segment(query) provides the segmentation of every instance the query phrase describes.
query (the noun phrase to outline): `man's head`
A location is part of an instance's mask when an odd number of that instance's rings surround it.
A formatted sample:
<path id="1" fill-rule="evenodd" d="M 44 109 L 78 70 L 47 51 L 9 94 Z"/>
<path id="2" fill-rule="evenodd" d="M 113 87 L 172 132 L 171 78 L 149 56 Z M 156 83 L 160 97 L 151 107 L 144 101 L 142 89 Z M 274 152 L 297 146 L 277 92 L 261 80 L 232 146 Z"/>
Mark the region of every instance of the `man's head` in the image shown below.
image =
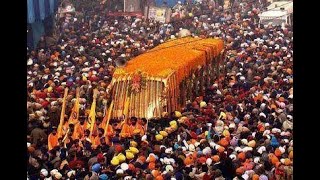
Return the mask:
<path id="1" fill-rule="evenodd" d="M 69 124 L 69 127 L 72 131 L 74 128 L 74 124 L 70 123 L 72 124 Z"/>
<path id="2" fill-rule="evenodd" d="M 145 118 L 141 118 L 141 122 L 143 126 L 144 125 L 147 123 L 147 119 Z"/>
<path id="3" fill-rule="evenodd" d="M 102 121 L 101 122 L 101 118 L 97 118 L 96 120 L 96 124 L 99 125 L 100 125 Z"/>
<path id="4" fill-rule="evenodd" d="M 80 124 L 83 125 L 85 121 L 85 116 L 80 116 L 79 119 Z"/>
<path id="5" fill-rule="evenodd" d="M 84 132 L 84 136 L 89 136 L 90 134 L 90 130 L 88 129 L 87 128 Z"/>
<path id="6" fill-rule="evenodd" d="M 136 117 L 132 117 L 131 116 L 130 121 L 132 125 L 136 125 L 137 119 Z"/>
<path id="7" fill-rule="evenodd" d="M 103 128 L 99 128 L 98 131 L 98 136 L 101 137 L 102 137 L 104 133 L 104 129 Z"/>
<path id="8" fill-rule="evenodd" d="M 52 129 L 52 134 L 55 135 L 56 135 L 57 131 L 57 127 L 53 126 Z"/>
<path id="9" fill-rule="evenodd" d="M 100 139 L 100 143 L 103 145 L 107 144 L 106 143 L 105 137 L 101 137 Z M 100 136 L 99 135 L 99 137 L 100 137 Z"/>

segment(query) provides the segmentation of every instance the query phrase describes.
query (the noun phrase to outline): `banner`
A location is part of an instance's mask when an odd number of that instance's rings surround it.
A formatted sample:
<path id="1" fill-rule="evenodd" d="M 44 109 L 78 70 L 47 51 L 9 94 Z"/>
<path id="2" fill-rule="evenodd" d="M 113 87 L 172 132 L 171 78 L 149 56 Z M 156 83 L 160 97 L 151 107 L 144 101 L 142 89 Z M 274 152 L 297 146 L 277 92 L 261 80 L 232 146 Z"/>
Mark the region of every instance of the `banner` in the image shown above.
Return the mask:
<path id="1" fill-rule="evenodd" d="M 153 19 L 160 22 L 165 23 L 166 21 L 166 8 L 150 7 L 149 6 L 148 17 L 149 19 Z"/>
<path id="2" fill-rule="evenodd" d="M 140 12 L 141 10 L 141 0 L 124 0 L 124 12 Z"/>

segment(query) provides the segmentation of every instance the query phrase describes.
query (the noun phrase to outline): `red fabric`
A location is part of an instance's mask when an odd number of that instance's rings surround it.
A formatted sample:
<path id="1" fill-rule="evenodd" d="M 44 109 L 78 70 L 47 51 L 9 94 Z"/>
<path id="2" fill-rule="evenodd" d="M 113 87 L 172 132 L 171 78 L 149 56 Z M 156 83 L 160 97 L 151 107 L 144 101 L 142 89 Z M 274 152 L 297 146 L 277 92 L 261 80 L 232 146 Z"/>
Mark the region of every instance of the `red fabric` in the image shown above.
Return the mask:
<path id="1" fill-rule="evenodd" d="M 197 134 L 193 131 L 190 133 L 192 138 L 195 139 L 197 139 Z"/>
<path id="2" fill-rule="evenodd" d="M 72 169 L 76 169 L 76 168 L 78 164 L 82 166 L 80 167 L 84 167 L 84 162 L 80 160 L 74 160 L 70 162 L 69 163 L 69 167 Z"/>
<path id="3" fill-rule="evenodd" d="M 49 102 L 47 101 L 45 101 L 41 103 L 42 107 L 44 107 L 44 108 L 48 106 L 49 104 Z"/>
<path id="4" fill-rule="evenodd" d="M 211 180 L 212 179 L 212 175 L 208 175 L 207 173 L 203 176 L 203 180 Z"/>
<path id="5" fill-rule="evenodd" d="M 47 96 L 48 95 L 44 92 L 40 92 L 38 95 L 38 99 L 39 98 L 45 99 Z"/>

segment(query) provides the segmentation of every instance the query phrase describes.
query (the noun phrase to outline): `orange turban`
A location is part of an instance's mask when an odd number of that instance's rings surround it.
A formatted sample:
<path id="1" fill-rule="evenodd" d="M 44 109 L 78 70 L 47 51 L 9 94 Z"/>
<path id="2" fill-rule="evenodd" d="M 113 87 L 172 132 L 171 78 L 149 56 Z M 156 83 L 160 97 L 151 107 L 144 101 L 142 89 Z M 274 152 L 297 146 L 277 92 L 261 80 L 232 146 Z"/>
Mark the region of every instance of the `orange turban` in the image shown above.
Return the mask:
<path id="1" fill-rule="evenodd" d="M 252 176 L 252 180 L 259 180 L 259 175 L 255 174 Z"/>
<path id="2" fill-rule="evenodd" d="M 276 165 L 277 162 L 279 162 L 279 159 L 275 156 L 273 156 L 271 160 L 271 163 L 274 165 Z"/>
<path id="3" fill-rule="evenodd" d="M 265 130 L 266 129 L 262 126 L 259 130 L 260 132 L 264 132 Z"/>
<path id="4" fill-rule="evenodd" d="M 137 160 L 137 161 L 141 161 L 139 162 L 145 163 L 146 161 L 146 157 L 144 156 L 139 156 Z"/>
<path id="5" fill-rule="evenodd" d="M 281 152 L 277 147 L 274 153 L 275 153 L 275 156 L 280 157 L 282 153 Z"/>
<path id="6" fill-rule="evenodd" d="M 164 180 L 162 176 L 163 175 L 160 175 L 156 177 L 156 180 Z"/>
<path id="7" fill-rule="evenodd" d="M 214 155 L 212 158 L 214 162 L 218 162 L 220 159 L 221 158 L 217 155 Z"/>
<path id="8" fill-rule="evenodd" d="M 284 97 L 279 97 L 279 101 L 282 102 L 284 102 Z"/>
<path id="9" fill-rule="evenodd" d="M 223 138 L 221 139 L 219 144 L 224 147 L 226 147 L 230 144 L 229 143 L 225 138 Z"/>
<path id="10" fill-rule="evenodd" d="M 223 153 L 225 150 L 225 148 L 221 146 L 218 148 L 218 152 L 221 153 Z"/>
<path id="11" fill-rule="evenodd" d="M 245 160 L 245 154 L 246 153 L 242 152 L 238 154 L 238 159 L 243 160 Z"/>
<path id="12" fill-rule="evenodd" d="M 204 157 L 200 157 L 198 160 L 198 162 L 202 163 L 200 164 L 205 164 L 207 159 Z"/>
<path id="13" fill-rule="evenodd" d="M 135 169 L 134 165 L 131 163 L 128 165 L 129 169 L 128 167 L 129 170 L 134 171 Z"/>
<path id="14" fill-rule="evenodd" d="M 155 177 L 156 177 L 160 175 L 160 174 L 159 170 L 154 170 L 150 173 Z"/>
<path id="15" fill-rule="evenodd" d="M 155 162 L 156 160 L 154 156 L 152 155 L 150 156 L 149 157 L 149 162 Z"/>
<path id="16" fill-rule="evenodd" d="M 239 175 L 242 175 L 244 172 L 244 168 L 242 167 L 240 167 L 236 169 L 236 173 Z"/>
<path id="17" fill-rule="evenodd" d="M 193 164 L 193 157 L 191 156 L 187 156 L 189 157 L 186 157 L 184 161 L 185 165 L 189 165 Z"/>
<path id="18" fill-rule="evenodd" d="M 150 162 L 148 166 L 149 169 L 151 170 L 155 169 L 155 163 L 154 162 Z"/>

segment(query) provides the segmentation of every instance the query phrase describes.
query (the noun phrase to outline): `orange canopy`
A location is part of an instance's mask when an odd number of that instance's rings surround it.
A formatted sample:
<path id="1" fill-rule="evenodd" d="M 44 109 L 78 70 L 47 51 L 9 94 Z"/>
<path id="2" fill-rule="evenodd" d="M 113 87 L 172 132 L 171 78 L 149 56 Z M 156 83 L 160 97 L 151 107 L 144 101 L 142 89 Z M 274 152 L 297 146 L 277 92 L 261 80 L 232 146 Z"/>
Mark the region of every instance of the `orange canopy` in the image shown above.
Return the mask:
<path id="1" fill-rule="evenodd" d="M 169 77 L 174 72 L 177 76 L 177 82 L 179 82 L 185 77 L 190 74 L 191 71 L 203 65 L 211 59 L 209 58 L 216 57 L 223 49 L 224 44 L 222 40 L 210 38 L 204 39 L 198 38 L 186 37 L 184 38 L 176 39 L 162 44 L 145 53 L 134 58 L 127 63 L 125 67 L 116 68 L 113 76 L 116 78 L 123 77 L 127 77 L 139 70 L 144 73 L 149 77 L 165 79 Z"/>

